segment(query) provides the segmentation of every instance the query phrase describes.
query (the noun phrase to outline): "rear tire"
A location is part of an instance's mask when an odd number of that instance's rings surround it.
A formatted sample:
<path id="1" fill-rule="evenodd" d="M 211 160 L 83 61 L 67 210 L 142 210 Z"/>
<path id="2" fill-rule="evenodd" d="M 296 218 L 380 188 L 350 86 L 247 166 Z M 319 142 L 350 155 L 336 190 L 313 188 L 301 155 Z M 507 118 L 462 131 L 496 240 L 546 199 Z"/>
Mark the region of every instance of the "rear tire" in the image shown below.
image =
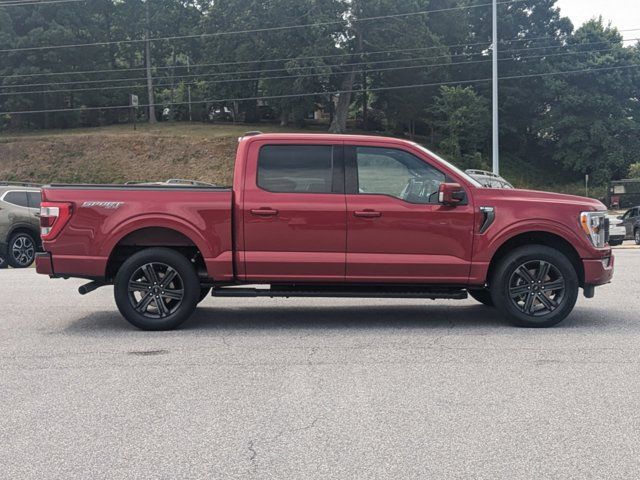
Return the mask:
<path id="1" fill-rule="evenodd" d="M 640 229 L 637 228 L 634 233 L 634 237 L 635 243 L 636 245 L 640 245 Z"/>
<path id="2" fill-rule="evenodd" d="M 623 240 L 618 240 L 614 241 L 609 241 L 609 245 L 613 247 L 615 246 L 619 246 L 623 244 Z"/>
<path id="3" fill-rule="evenodd" d="M 500 261 L 492 277 L 491 284 L 492 297 L 496 306 L 514 325 L 522 327 L 548 327 L 556 325 L 566 318 L 575 306 L 579 289 L 579 282 L 575 269 L 567 257 L 559 251 L 549 247 L 540 245 L 530 245 L 517 248 Z"/>
<path id="4" fill-rule="evenodd" d="M 4 269 L 8 268 L 8 263 L 4 254 L 0 254 L 0 269 Z"/>
<path id="5" fill-rule="evenodd" d="M 468 290 L 469 295 L 477 301 L 482 304 L 488 307 L 495 307 L 493 300 L 491 296 L 491 292 L 487 289 L 481 289 L 479 290 Z"/>
<path id="6" fill-rule="evenodd" d="M 116 276 L 114 284 L 114 297 L 119 310 L 125 319 L 140 329 L 153 331 L 174 329 L 190 317 L 196 308 L 201 292 L 200 283 L 194 267 L 187 258 L 175 251 L 167 248 L 148 248 L 133 255 L 123 263 Z"/>

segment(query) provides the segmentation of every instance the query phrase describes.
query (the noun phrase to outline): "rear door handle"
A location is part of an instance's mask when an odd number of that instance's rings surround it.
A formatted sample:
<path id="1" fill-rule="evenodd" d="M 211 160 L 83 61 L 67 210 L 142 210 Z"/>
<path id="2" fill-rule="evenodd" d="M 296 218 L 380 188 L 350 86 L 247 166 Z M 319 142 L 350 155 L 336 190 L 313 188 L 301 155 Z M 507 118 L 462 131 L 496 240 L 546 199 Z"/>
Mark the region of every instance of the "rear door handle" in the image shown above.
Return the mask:
<path id="1" fill-rule="evenodd" d="M 261 208 L 259 209 L 253 209 L 249 212 L 254 215 L 259 216 L 275 216 L 278 214 L 278 210 L 269 208 Z"/>
<path id="2" fill-rule="evenodd" d="M 353 216 L 367 218 L 372 218 L 381 217 L 383 213 L 376 211 L 367 209 L 368 210 L 359 211 L 355 211 Z"/>

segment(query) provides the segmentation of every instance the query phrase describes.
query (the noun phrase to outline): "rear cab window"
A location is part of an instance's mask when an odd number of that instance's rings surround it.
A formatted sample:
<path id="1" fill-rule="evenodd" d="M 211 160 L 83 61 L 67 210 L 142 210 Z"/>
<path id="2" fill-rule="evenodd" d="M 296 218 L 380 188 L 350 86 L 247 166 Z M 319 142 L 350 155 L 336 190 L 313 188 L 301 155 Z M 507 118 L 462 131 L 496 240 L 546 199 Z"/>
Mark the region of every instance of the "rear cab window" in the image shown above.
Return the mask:
<path id="1" fill-rule="evenodd" d="M 339 173 L 336 163 L 336 149 L 341 148 L 330 145 L 265 145 L 260 148 L 257 169 L 257 184 L 260 189 L 276 193 L 336 193 L 340 191 L 336 175 Z"/>

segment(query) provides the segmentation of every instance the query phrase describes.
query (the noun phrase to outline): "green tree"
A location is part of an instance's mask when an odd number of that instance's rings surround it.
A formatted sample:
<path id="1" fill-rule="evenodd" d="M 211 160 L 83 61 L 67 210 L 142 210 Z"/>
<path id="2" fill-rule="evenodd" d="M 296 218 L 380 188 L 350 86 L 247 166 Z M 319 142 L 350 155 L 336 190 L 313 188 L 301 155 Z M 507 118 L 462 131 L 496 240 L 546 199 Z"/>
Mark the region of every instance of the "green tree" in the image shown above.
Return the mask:
<path id="1" fill-rule="evenodd" d="M 487 99 L 479 96 L 471 87 L 451 87 L 443 86 L 430 111 L 433 117 L 434 139 L 437 139 L 437 148 L 452 161 L 465 168 L 481 168 L 486 166 L 486 159 L 481 152 L 486 151 L 487 133 L 490 129 L 490 112 Z"/>
<path id="2" fill-rule="evenodd" d="M 554 160 L 577 177 L 589 172 L 598 184 L 626 175 L 630 164 L 640 156 L 638 137 L 639 125 L 637 99 L 640 93 L 640 71 L 636 68 L 618 68 L 638 64 L 637 52 L 623 46 L 622 38 L 617 30 L 604 26 L 601 19 L 588 22 L 576 31 L 568 41 L 568 50 L 578 54 L 556 59 L 549 59 L 556 71 L 602 69 L 591 73 L 580 73 L 549 77 L 544 81 L 553 98 L 544 107 L 546 111 L 538 123 L 540 137 L 544 142 L 551 143 Z"/>

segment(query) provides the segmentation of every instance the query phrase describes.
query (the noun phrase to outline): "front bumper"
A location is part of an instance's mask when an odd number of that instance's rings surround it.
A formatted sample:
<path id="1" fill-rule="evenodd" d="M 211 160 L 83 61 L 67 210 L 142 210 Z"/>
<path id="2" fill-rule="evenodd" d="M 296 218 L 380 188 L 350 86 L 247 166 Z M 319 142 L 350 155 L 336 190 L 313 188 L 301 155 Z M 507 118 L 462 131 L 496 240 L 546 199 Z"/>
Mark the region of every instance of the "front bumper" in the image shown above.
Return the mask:
<path id="1" fill-rule="evenodd" d="M 606 284 L 611 282 L 614 271 L 614 256 L 610 254 L 597 259 L 582 259 L 584 270 L 584 285 L 595 286 Z"/>

